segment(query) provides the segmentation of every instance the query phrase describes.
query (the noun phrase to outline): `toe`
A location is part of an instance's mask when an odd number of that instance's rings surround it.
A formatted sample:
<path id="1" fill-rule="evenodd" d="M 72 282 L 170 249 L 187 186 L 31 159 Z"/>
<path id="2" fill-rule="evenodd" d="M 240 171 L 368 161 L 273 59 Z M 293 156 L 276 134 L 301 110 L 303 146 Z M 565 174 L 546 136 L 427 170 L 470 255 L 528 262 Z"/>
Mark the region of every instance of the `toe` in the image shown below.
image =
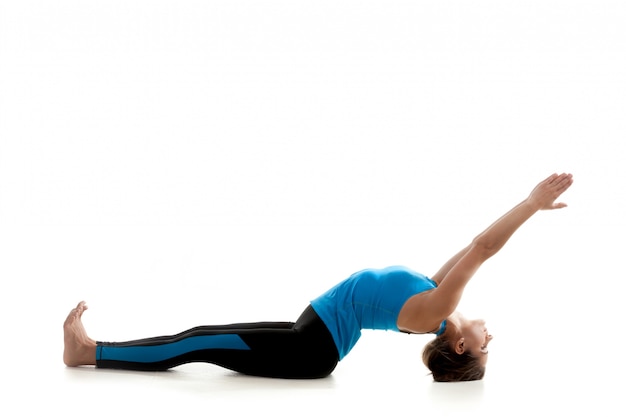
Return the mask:
<path id="1" fill-rule="evenodd" d="M 87 306 L 85 301 L 81 301 L 77 306 L 75 309 L 77 316 L 80 318 L 85 310 L 87 309 Z"/>

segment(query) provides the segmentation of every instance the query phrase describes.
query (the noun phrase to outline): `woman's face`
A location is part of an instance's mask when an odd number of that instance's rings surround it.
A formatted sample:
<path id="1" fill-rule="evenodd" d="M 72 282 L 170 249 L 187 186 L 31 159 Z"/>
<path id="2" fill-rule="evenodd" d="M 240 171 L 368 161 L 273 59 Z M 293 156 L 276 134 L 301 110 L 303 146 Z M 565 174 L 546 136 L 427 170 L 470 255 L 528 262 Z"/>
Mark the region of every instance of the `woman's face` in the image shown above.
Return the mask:
<path id="1" fill-rule="evenodd" d="M 484 358 L 484 362 L 486 363 L 488 351 L 488 344 L 493 338 L 486 329 L 484 320 L 469 320 L 459 313 L 456 313 L 448 319 L 450 320 L 457 329 L 460 337 L 456 342 L 455 347 L 458 353 L 462 353 L 468 351 L 474 356 L 481 358 Z"/>

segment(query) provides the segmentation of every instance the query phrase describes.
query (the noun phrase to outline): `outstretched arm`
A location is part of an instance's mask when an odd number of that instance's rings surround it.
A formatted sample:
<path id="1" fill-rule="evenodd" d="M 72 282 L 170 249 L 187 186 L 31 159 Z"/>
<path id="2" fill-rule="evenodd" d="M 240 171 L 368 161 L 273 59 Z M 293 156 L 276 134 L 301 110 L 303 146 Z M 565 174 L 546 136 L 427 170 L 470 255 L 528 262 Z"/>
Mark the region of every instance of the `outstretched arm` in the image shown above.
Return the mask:
<path id="1" fill-rule="evenodd" d="M 556 199 L 572 185 L 573 179 L 572 174 L 553 174 L 537 185 L 527 198 L 497 220 L 481 233 L 474 238 L 470 245 L 457 254 L 447 262 L 433 278 L 440 286 L 428 296 L 429 311 L 438 311 L 443 318 L 453 312 L 460 301 L 464 288 L 474 274 L 483 263 L 498 252 L 520 226 L 539 210 L 551 210 L 566 207 L 565 203 L 555 203 Z"/>
<path id="2" fill-rule="evenodd" d="M 564 208 L 566 204 L 561 202 L 555 203 L 556 199 L 571 186 L 573 179 L 572 174 L 553 174 L 535 187 L 527 199 L 523 201 L 495 222 L 483 232 L 474 239 L 474 244 L 478 244 L 484 248 L 488 259 L 499 251 L 518 228 L 535 213 L 540 210 L 548 210 Z"/>
<path id="3" fill-rule="evenodd" d="M 458 262 L 470 249 L 472 245 L 470 244 L 457 253 L 444 264 L 431 278 L 434 282 L 435 281 L 439 286 L 443 280 L 446 276 L 452 267 L 454 267 Z"/>

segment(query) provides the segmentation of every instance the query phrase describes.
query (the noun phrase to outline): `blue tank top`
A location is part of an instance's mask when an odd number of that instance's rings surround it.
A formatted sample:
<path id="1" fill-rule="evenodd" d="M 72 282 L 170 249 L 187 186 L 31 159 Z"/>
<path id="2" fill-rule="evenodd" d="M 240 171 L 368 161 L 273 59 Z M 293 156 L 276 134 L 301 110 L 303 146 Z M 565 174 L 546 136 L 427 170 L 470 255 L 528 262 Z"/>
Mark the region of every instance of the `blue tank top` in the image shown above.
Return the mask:
<path id="1" fill-rule="evenodd" d="M 313 308 L 328 328 L 333 338 L 338 351 L 340 360 L 348 354 L 360 337 L 362 329 L 387 330 L 399 331 L 397 321 L 401 308 L 410 297 L 421 292 L 436 288 L 436 283 L 428 277 L 402 266 L 393 266 L 382 269 L 367 269 L 357 272 L 311 302 Z"/>

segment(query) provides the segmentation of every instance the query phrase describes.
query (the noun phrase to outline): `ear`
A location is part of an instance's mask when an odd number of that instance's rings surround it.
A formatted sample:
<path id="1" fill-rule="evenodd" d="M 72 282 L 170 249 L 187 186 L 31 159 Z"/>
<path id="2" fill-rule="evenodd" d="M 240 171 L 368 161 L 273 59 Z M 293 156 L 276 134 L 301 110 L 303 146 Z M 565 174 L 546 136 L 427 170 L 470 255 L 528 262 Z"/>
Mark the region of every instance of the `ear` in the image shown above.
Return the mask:
<path id="1" fill-rule="evenodd" d="M 464 338 L 461 338 L 455 343 L 454 348 L 455 352 L 460 355 L 461 354 L 465 353 Z"/>

